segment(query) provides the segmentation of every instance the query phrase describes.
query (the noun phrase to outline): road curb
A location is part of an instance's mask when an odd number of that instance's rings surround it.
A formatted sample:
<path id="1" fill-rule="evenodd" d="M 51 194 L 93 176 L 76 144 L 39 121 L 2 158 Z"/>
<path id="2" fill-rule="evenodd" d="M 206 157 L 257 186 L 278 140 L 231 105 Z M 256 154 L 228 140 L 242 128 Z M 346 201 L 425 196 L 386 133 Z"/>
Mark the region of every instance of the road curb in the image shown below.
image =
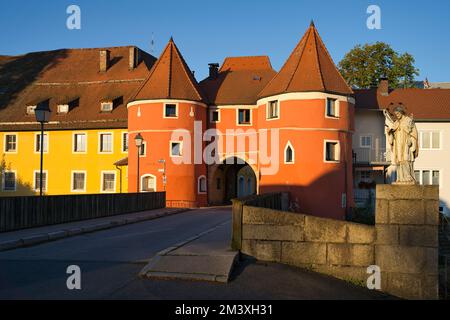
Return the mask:
<path id="1" fill-rule="evenodd" d="M 122 226 L 156 219 L 190 211 L 190 209 L 176 209 L 178 210 L 168 211 L 150 216 L 146 217 L 141 217 L 125 218 L 108 222 L 99 223 L 79 228 L 65 229 L 54 231 L 47 233 L 37 234 L 17 239 L 0 242 L 0 252 L 26 247 L 29 247 L 44 243 L 80 235 L 114 228 Z"/>

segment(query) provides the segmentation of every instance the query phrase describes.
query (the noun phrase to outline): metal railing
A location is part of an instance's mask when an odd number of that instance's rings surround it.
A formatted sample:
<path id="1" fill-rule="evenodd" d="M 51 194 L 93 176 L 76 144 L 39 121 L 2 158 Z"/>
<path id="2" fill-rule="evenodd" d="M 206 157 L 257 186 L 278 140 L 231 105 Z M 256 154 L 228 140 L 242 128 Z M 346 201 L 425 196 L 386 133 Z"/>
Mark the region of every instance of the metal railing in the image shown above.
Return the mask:
<path id="1" fill-rule="evenodd" d="M 353 157 L 354 163 L 384 163 L 389 162 L 389 156 L 387 151 L 386 153 L 386 148 L 354 148 L 353 151 Z"/>

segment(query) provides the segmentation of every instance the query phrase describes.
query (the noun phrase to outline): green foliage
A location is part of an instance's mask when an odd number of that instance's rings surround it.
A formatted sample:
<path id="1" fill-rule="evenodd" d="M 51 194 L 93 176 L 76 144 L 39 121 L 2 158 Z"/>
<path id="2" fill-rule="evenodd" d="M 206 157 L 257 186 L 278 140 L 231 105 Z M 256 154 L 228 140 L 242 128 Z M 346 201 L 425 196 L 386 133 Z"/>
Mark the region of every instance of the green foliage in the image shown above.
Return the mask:
<path id="1" fill-rule="evenodd" d="M 408 53 L 400 54 L 392 49 L 390 45 L 382 42 L 377 42 L 374 44 L 356 45 L 353 49 L 348 52 L 340 62 L 338 66 L 341 73 L 350 85 L 357 88 L 369 88 L 374 85 L 378 84 L 380 78 L 388 78 L 391 88 L 408 87 L 412 87 L 416 76 L 419 76 L 419 70 L 414 66 L 415 60 L 413 56 Z"/>

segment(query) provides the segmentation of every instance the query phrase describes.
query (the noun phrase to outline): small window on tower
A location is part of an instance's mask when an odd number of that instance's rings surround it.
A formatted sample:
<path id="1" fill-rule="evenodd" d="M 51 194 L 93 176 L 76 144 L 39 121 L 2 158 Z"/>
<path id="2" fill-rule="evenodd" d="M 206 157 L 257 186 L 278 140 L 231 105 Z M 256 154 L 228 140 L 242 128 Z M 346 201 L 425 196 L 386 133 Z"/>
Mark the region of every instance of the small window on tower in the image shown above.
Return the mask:
<path id="1" fill-rule="evenodd" d="M 218 110 L 215 110 L 211 111 L 211 122 L 218 122 L 220 121 L 220 117 L 219 112 Z"/>
<path id="2" fill-rule="evenodd" d="M 177 106 L 176 104 L 167 104 L 165 105 L 164 116 L 166 118 L 176 118 L 178 117 Z"/>
<path id="3" fill-rule="evenodd" d="M 242 124 L 247 125 L 251 124 L 251 110 L 249 109 L 239 109 L 238 112 L 238 124 Z"/>
<path id="4" fill-rule="evenodd" d="M 268 119 L 277 119 L 279 116 L 279 108 L 278 101 L 271 101 L 268 103 L 267 118 Z"/>
<path id="5" fill-rule="evenodd" d="M 101 112 L 112 112 L 113 110 L 113 102 L 105 102 L 101 103 Z"/>
<path id="6" fill-rule="evenodd" d="M 327 117 L 332 117 L 336 118 L 339 117 L 338 103 L 336 99 L 328 98 L 327 97 L 326 106 L 326 113 Z"/>
<path id="7" fill-rule="evenodd" d="M 338 162 L 340 157 L 339 153 L 340 153 L 339 147 L 339 143 L 337 142 L 331 142 L 327 141 L 325 144 L 325 161 L 330 162 Z"/>

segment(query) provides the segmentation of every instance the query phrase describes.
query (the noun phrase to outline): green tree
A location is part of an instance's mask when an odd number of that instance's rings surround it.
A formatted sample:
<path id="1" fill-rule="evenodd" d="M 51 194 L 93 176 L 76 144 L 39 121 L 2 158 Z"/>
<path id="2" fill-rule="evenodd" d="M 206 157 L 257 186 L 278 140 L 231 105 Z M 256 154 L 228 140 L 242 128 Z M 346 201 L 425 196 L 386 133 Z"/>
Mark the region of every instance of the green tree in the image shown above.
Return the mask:
<path id="1" fill-rule="evenodd" d="M 415 60 L 413 56 L 408 53 L 400 54 L 391 48 L 391 46 L 382 42 L 377 42 L 373 44 L 357 45 L 346 54 L 338 66 L 341 73 L 350 85 L 357 88 L 368 88 L 379 83 L 380 78 L 386 77 L 389 81 L 391 87 L 395 88 L 402 87 L 410 87 L 414 85 L 415 76 L 419 76 L 419 70 L 414 66 Z"/>

